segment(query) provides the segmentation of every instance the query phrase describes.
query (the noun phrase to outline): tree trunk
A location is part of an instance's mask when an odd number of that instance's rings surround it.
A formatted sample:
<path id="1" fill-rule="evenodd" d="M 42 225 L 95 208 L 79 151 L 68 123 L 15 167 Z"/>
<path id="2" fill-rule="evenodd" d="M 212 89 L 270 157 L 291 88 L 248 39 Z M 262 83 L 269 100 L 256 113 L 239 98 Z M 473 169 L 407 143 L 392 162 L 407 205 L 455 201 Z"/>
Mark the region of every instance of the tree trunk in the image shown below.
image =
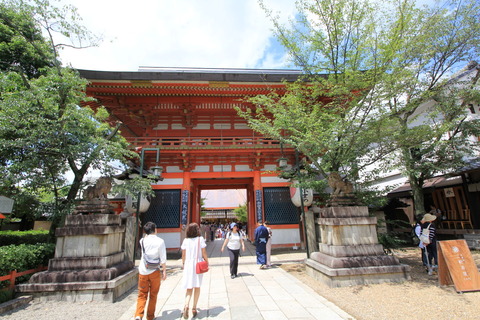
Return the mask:
<path id="1" fill-rule="evenodd" d="M 411 177 L 410 179 L 410 183 L 412 191 L 415 209 L 415 213 L 416 215 L 421 214 L 425 214 L 424 196 L 423 189 L 423 183 L 422 183 L 415 177 Z"/>
<path id="2" fill-rule="evenodd" d="M 415 215 L 421 214 L 425 214 L 424 198 L 423 187 L 424 181 L 423 176 L 421 172 L 416 172 L 419 170 L 414 166 L 417 160 L 412 157 L 412 153 L 409 149 L 405 148 L 402 150 L 404 162 L 405 170 L 407 173 L 408 180 L 411 187 L 413 197 L 414 209 Z"/>

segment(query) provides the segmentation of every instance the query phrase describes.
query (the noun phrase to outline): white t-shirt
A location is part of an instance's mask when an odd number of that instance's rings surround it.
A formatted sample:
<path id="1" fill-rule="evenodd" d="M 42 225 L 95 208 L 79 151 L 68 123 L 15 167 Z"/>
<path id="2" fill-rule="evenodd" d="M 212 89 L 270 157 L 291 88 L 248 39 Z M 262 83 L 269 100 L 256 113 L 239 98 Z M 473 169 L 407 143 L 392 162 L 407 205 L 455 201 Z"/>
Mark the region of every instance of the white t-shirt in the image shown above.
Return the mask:
<path id="1" fill-rule="evenodd" d="M 145 236 L 144 238 L 140 240 L 142 253 L 141 260 L 138 268 L 140 275 L 147 275 L 152 273 L 156 271 L 155 269 L 147 269 L 145 265 L 145 254 L 148 261 L 153 262 L 159 262 L 162 264 L 167 262 L 166 253 L 166 247 L 163 239 L 154 234 Z"/>
<path id="2" fill-rule="evenodd" d="M 227 235 L 228 242 L 226 247 L 232 250 L 239 250 L 241 246 L 241 239 L 243 239 L 243 238 L 239 232 L 235 233 L 231 232 L 230 231 Z"/>

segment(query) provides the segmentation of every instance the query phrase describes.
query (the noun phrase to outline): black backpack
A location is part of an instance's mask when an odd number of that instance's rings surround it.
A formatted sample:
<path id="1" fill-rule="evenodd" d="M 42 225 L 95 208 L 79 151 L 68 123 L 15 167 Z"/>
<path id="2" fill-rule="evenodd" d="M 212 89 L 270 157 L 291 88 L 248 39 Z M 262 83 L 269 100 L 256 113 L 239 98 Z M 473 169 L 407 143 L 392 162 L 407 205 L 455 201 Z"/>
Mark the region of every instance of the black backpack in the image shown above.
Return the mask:
<path id="1" fill-rule="evenodd" d="M 418 223 L 418 222 L 412 227 L 410 236 L 412 240 L 412 244 L 416 246 L 419 245 L 420 241 L 420 240 L 415 231 L 416 227 L 421 224 Z"/>
<path id="2" fill-rule="evenodd" d="M 233 234 L 231 233 L 233 232 L 229 231 L 226 236 L 227 237 L 225 238 L 230 240 L 231 238 L 229 237 Z M 238 233 L 240 237 L 241 240 L 242 236 L 242 235 L 239 231 Z"/>

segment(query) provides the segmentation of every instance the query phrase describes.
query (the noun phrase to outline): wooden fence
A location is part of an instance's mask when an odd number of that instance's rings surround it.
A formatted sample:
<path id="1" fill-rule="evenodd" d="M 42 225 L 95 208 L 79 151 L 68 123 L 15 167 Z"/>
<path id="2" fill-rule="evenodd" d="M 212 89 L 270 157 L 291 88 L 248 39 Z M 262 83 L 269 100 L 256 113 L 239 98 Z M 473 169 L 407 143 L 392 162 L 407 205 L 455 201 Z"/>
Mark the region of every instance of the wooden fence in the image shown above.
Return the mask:
<path id="1" fill-rule="evenodd" d="M 44 266 L 40 266 L 36 268 L 24 271 L 18 272 L 15 270 L 12 271 L 8 274 L 4 276 L 0 276 L 0 282 L 3 281 L 10 281 L 10 283 L 8 289 L 14 289 L 15 285 L 15 279 L 22 276 L 42 271 L 49 269 L 48 268 Z"/>

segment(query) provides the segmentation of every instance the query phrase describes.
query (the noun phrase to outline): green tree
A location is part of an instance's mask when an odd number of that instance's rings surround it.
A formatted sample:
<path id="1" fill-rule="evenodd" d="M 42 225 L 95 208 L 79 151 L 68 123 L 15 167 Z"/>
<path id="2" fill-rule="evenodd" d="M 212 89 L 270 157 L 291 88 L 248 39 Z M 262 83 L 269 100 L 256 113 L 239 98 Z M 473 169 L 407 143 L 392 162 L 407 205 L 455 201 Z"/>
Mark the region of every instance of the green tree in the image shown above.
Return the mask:
<path id="1" fill-rule="evenodd" d="M 479 81 L 480 67 L 470 60 L 479 58 L 480 36 L 480 4 L 476 1 L 446 1 L 425 10 L 424 18 L 417 33 L 412 36 L 400 58 L 392 63 L 391 72 L 383 78 L 381 91 L 387 101 L 379 111 L 398 129 L 391 139 L 397 150 L 398 157 L 393 157 L 392 165 L 402 171 L 410 183 L 415 203 L 415 210 L 417 214 L 425 213 L 423 186 L 426 180 L 440 174 L 445 174 L 461 167 L 480 151 L 480 146 L 477 138 L 480 134 L 480 119 L 471 119 L 468 105 L 480 103 Z M 467 70 L 456 71 L 465 66 L 470 70 L 468 77 L 463 76 Z"/>
<path id="2" fill-rule="evenodd" d="M 92 46 L 98 40 L 78 24 L 79 18 L 74 8 L 69 6 L 60 8 L 53 7 L 45 0 L 20 1 L 10 0 L 2 3 L 0 9 L 0 27 L 4 36 L 0 48 L 0 54 L 2 58 L 0 81 L 0 159 L 2 174 L 12 183 L 34 192 L 52 190 L 55 211 L 64 214 L 82 186 L 83 179 L 89 170 L 97 169 L 108 175 L 109 167 L 105 164 L 110 161 L 136 157 L 136 153 L 129 150 L 127 141 L 117 133 L 121 124 L 112 125 L 106 122 L 108 115 L 105 109 L 100 107 L 94 111 L 85 104 L 91 100 L 85 94 L 86 80 L 81 78 L 75 70 L 62 66 L 59 55 L 59 50 L 67 45 L 81 48 L 85 42 Z M 66 196 L 61 191 L 67 184 L 65 174 L 70 171 L 74 174 L 73 182 L 69 184 Z M 69 44 L 55 42 L 60 36 L 72 42 Z"/>
<path id="3" fill-rule="evenodd" d="M 236 208 L 233 210 L 239 222 L 244 223 L 246 223 L 248 218 L 248 214 L 247 205 L 245 204 L 241 205 L 239 205 L 238 208 Z"/>
<path id="4" fill-rule="evenodd" d="M 207 215 L 207 212 L 205 206 L 205 200 L 208 198 L 200 198 L 200 216 L 203 217 Z"/>
<path id="5" fill-rule="evenodd" d="M 449 148 L 453 152 L 460 142 L 468 147 L 455 155 L 460 158 L 472 149 L 467 139 L 479 127 L 473 122 L 461 121 L 465 116 L 465 104 L 477 98 L 472 82 L 467 87 L 447 86 L 445 78 L 478 53 L 479 4 L 475 1 L 443 1 L 431 7 L 418 8 L 412 0 L 392 1 L 303 0 L 298 2 L 299 15 L 288 25 L 281 25 L 277 17 L 265 9 L 273 22 L 277 36 L 288 51 L 294 65 L 301 67 L 306 75 L 303 81 L 288 85 L 285 95 L 275 93 L 250 99 L 253 108 L 239 111 L 254 129 L 268 136 L 294 146 L 307 157 L 315 169 L 325 176 L 336 170 L 352 181 L 371 181 L 382 172 L 397 167 L 402 168 L 415 187 L 415 179 L 421 176 L 426 177 L 452 166 L 452 157 L 443 157 L 442 152 Z M 415 151 L 417 158 L 424 146 L 428 152 L 426 159 L 434 153 L 439 160 L 428 173 L 423 166 L 408 167 L 408 159 L 399 155 L 399 151 Z M 417 125 L 419 107 L 436 98 L 432 111 L 427 117 L 436 121 L 439 126 Z M 458 139 L 438 139 L 447 133 L 457 135 Z M 420 191 L 424 180 L 419 180 Z M 422 197 L 414 191 L 415 198 Z M 424 163 L 416 159 L 416 164 Z"/>
<path id="6" fill-rule="evenodd" d="M 305 74 L 304 78 L 295 83 L 286 83 L 286 93 L 273 92 L 269 95 L 259 96 L 249 99 L 252 109 L 238 110 L 241 116 L 247 119 L 251 127 L 265 135 L 293 146 L 303 154 L 312 165 L 312 169 L 325 177 L 332 172 L 338 172 L 347 179 L 358 183 L 360 172 L 383 158 L 385 153 L 392 151 L 392 147 L 384 137 L 394 129 L 387 123 L 376 121 L 375 106 L 381 97 L 371 94 L 385 70 L 390 56 L 382 55 L 382 49 L 389 47 L 392 51 L 401 46 L 386 36 L 392 26 L 376 14 L 380 11 L 377 3 L 366 1 L 344 1 L 322 0 L 320 1 L 298 1 L 297 6 L 299 13 L 292 25 L 285 26 L 280 24 L 277 17 L 269 12 L 279 39 L 288 51 L 294 65 L 302 68 Z M 378 147 L 372 148 L 373 142 Z"/>

